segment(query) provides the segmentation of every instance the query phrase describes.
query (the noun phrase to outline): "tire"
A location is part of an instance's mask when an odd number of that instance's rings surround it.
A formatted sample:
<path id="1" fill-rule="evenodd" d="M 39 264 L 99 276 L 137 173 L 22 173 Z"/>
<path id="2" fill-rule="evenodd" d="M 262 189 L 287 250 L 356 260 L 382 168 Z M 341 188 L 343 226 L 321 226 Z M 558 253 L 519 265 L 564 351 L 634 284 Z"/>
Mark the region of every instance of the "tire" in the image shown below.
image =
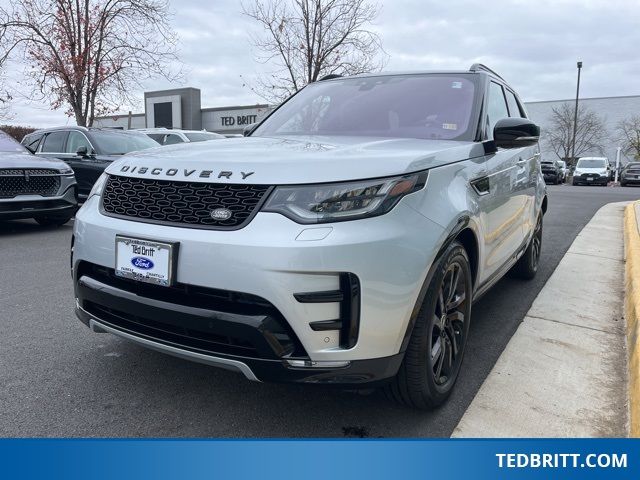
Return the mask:
<path id="1" fill-rule="evenodd" d="M 624 187 L 627 186 L 627 183 L 623 181 L 621 181 L 620 184 L 620 186 Z"/>
<path id="2" fill-rule="evenodd" d="M 42 216 L 40 217 L 35 217 L 35 221 L 42 226 L 52 226 L 59 227 L 65 224 L 71 220 L 72 216 L 59 217 L 51 216 Z"/>
<path id="3" fill-rule="evenodd" d="M 535 229 L 532 237 L 527 248 L 522 256 L 512 268 L 510 271 L 510 276 L 527 280 L 533 279 L 536 275 L 540 258 L 542 243 L 542 214 L 539 214 Z"/>
<path id="4" fill-rule="evenodd" d="M 463 246 L 457 242 L 453 242 L 438 259 L 435 270 L 418 314 L 403 361 L 397 375 L 384 389 L 388 397 L 400 403 L 419 409 L 432 409 L 444 403 L 452 392 L 460 370 L 469 330 L 472 296 L 472 275 L 468 256 Z"/>

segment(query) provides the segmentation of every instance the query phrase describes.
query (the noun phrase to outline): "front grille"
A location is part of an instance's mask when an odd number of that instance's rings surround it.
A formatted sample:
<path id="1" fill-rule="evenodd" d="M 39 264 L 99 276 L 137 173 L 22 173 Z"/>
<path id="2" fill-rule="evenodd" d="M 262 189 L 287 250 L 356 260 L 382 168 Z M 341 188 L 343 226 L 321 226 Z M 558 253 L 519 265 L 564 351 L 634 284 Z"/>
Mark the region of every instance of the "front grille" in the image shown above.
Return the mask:
<path id="1" fill-rule="evenodd" d="M 56 176 L 61 174 L 57 171 L 52 169 L 39 169 L 32 168 L 28 169 L 0 169 L 0 176 L 24 176 L 25 172 L 28 172 L 29 175 L 36 176 L 51 175 Z"/>
<path id="2" fill-rule="evenodd" d="M 54 196 L 58 191 L 60 187 L 60 174 L 56 170 L 42 169 L 0 169 L 0 198 L 13 198 L 19 195 L 40 195 L 46 197 Z"/>
<path id="3" fill-rule="evenodd" d="M 105 185 L 102 200 L 102 208 L 106 215 L 124 218 L 135 218 L 145 222 L 202 228 L 221 229 L 236 229 L 245 226 L 257 211 L 271 188 L 271 186 L 170 181 L 116 176 L 110 175 Z M 212 218 L 212 212 L 217 209 L 228 209 L 232 215 L 224 220 Z"/>

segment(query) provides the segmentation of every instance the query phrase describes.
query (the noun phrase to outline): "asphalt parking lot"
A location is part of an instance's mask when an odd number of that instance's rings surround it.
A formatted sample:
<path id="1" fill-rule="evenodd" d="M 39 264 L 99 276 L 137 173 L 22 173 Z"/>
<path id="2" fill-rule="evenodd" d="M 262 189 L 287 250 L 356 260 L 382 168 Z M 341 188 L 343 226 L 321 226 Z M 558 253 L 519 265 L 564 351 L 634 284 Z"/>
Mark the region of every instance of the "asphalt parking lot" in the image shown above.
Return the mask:
<path id="1" fill-rule="evenodd" d="M 549 186 L 549 210 L 545 218 L 542 259 L 538 275 L 533 282 L 504 279 L 474 307 L 469 343 L 459 382 L 449 402 L 437 411 L 422 412 L 396 406 L 377 392 L 365 395 L 318 387 L 252 383 L 239 375 L 152 352 L 109 335 L 92 333 L 74 317 L 69 261 L 70 224 L 60 229 L 45 229 L 30 221 L 0 222 L 0 436 L 83 436 L 256 437 L 332 437 L 355 436 L 386 437 L 438 437 L 450 435 L 538 293 L 582 227 L 603 204 L 640 198 L 640 189 L 560 186 Z"/>

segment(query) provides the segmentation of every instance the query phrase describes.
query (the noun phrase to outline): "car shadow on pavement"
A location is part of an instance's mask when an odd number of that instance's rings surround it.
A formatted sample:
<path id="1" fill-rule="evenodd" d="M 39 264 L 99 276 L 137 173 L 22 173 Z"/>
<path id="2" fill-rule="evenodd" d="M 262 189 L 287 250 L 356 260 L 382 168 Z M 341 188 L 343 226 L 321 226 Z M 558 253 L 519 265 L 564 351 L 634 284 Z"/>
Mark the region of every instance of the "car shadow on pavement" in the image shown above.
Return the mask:
<path id="1" fill-rule="evenodd" d="M 327 386 L 262 383 L 248 381 L 240 374 L 190 362 L 146 349 L 112 336 L 100 335 L 101 345 L 94 358 L 86 359 L 87 367 L 100 374 L 82 376 L 94 384 L 85 386 L 100 416 L 107 413 L 119 419 L 118 426 L 112 425 L 107 431 L 78 432 L 79 435 L 201 437 L 352 437 L 358 438 L 448 436 L 451 430 L 450 422 L 433 423 L 433 419 L 444 414 L 455 415 L 459 408 L 455 392 L 447 405 L 433 412 L 423 412 L 396 404 L 386 398 L 381 390 L 349 391 Z"/>
<path id="2" fill-rule="evenodd" d="M 0 220 L 0 236 L 4 235 L 37 234 L 49 231 L 67 230 L 71 231 L 73 227 L 73 222 L 69 222 L 61 227 L 57 226 L 41 226 L 33 220 Z"/>

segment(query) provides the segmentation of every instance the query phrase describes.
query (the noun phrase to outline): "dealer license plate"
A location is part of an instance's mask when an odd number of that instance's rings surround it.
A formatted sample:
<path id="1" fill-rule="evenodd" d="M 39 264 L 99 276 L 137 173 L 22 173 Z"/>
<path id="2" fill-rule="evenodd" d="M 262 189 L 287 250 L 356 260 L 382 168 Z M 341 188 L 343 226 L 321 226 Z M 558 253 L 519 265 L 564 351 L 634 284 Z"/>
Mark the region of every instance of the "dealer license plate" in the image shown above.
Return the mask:
<path id="1" fill-rule="evenodd" d="M 117 235 L 116 242 L 115 274 L 118 276 L 152 284 L 164 286 L 169 286 L 173 284 L 175 257 L 177 250 L 177 244 L 161 242 L 150 240 L 133 238 Z"/>

